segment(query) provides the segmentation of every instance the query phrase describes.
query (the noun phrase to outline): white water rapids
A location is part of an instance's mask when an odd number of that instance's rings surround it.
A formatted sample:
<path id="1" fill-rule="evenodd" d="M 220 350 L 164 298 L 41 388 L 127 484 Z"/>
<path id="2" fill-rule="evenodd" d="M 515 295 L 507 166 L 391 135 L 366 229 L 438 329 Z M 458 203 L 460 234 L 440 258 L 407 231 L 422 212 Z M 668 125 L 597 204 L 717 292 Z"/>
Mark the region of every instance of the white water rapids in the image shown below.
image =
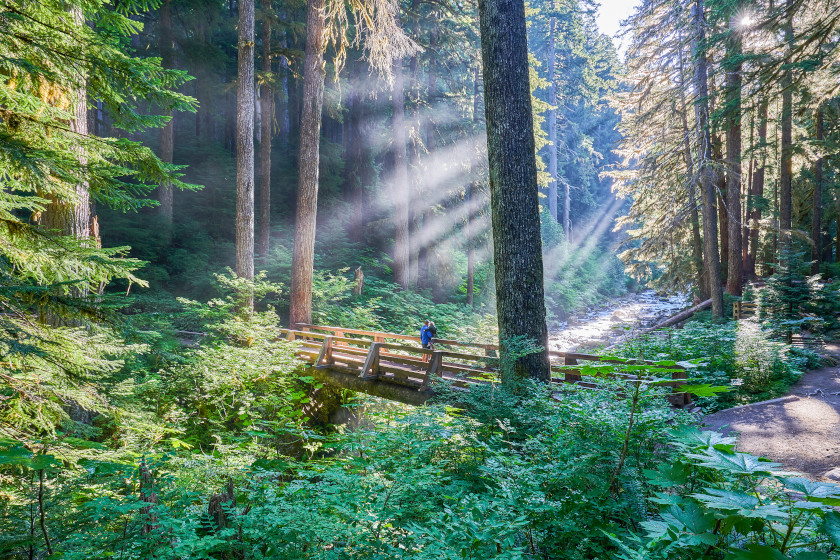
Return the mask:
<path id="1" fill-rule="evenodd" d="M 650 290 L 632 294 L 607 301 L 602 306 L 573 315 L 565 322 L 559 322 L 549 327 L 549 349 L 566 352 L 581 351 L 618 342 L 623 337 L 637 330 L 649 327 L 689 307 L 691 303 L 686 295 L 661 296 Z"/>

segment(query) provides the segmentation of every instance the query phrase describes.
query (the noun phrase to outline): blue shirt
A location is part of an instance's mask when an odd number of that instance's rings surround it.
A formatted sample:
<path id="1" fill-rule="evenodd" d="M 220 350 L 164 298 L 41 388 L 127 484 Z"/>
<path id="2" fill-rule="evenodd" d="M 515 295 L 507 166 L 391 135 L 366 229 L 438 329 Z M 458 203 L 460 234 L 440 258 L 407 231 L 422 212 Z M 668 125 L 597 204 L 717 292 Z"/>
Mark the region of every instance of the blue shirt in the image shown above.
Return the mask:
<path id="1" fill-rule="evenodd" d="M 432 334 L 428 326 L 424 325 L 421 329 L 421 333 L 420 335 L 421 339 L 421 343 L 425 345 L 429 343 L 432 338 Z"/>

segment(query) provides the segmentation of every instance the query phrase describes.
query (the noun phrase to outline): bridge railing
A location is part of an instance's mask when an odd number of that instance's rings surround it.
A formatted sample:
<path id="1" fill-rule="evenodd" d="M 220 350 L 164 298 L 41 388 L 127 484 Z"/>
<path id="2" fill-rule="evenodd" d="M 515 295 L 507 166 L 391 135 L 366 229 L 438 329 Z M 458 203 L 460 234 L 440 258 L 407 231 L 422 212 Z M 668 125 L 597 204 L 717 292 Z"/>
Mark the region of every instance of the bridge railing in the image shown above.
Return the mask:
<path id="1" fill-rule="evenodd" d="M 317 368 L 326 368 L 348 374 L 355 375 L 365 380 L 380 380 L 424 390 L 428 388 L 435 376 L 466 374 L 481 374 L 480 370 L 444 363 L 444 351 L 360 338 L 351 338 L 316 332 L 281 329 L 282 333 L 290 340 L 298 341 L 300 345 L 297 352 L 299 357 L 311 363 Z"/>
<path id="2" fill-rule="evenodd" d="M 367 337 L 379 342 L 383 342 L 386 340 L 397 340 L 410 342 L 414 342 L 420 344 L 421 340 L 419 336 L 408 335 L 393 333 L 329 326 L 316 325 L 307 323 L 296 323 L 297 329 L 310 332 L 321 332 L 333 334 L 339 336 L 344 336 L 348 334 Z M 432 341 L 434 345 L 446 346 L 452 348 L 458 348 L 477 349 L 483 351 L 486 356 L 493 357 L 498 355 L 498 345 L 492 344 L 459 341 L 439 338 L 436 338 Z"/>
<path id="3" fill-rule="evenodd" d="M 498 381 L 499 358 L 497 345 L 436 339 L 437 347 L 433 350 L 419 348 L 420 337 L 394 333 L 308 324 L 298 324 L 301 330 L 287 331 L 288 336 L 302 341 L 301 354 L 318 367 L 326 367 L 358 374 L 365 379 L 381 379 L 424 389 L 428 388 L 434 375 L 454 381 L 458 387 L 466 387 L 471 383 L 484 383 Z M 586 388 L 599 388 L 604 377 L 632 382 L 650 381 L 655 378 L 648 374 L 663 370 L 662 366 L 652 361 L 615 358 L 570 352 L 550 351 L 552 381 L 556 383 L 573 383 Z M 691 402 L 691 395 L 678 390 L 687 377 L 685 369 L 679 366 L 664 368 L 671 374 L 672 382 L 657 382 L 673 388 L 667 399 L 676 406 L 685 406 Z M 587 365 L 600 363 L 631 366 L 632 373 L 616 370 L 597 376 L 584 375 Z M 483 354 L 474 353 L 473 349 L 479 349 Z M 439 349 L 443 345 L 453 349 Z M 416 342 L 417 346 L 403 344 Z M 401 343 L 386 342 L 390 339 Z"/>

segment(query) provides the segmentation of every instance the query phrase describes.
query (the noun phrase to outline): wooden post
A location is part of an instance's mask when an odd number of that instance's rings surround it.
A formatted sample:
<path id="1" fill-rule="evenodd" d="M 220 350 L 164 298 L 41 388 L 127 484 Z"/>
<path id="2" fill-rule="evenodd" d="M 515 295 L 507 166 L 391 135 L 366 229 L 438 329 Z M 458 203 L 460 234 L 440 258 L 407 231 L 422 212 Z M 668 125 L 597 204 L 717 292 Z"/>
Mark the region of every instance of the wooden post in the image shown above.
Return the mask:
<path id="1" fill-rule="evenodd" d="M 678 392 L 671 396 L 674 398 L 668 400 L 676 406 L 681 407 L 690 404 L 692 401 L 691 394 L 684 392 Z M 687 379 L 687 373 L 685 369 L 679 369 L 681 370 L 672 372 L 672 379 L 677 380 L 683 380 Z M 672 390 L 676 390 L 675 386 Z"/>
<path id="2" fill-rule="evenodd" d="M 565 369 L 564 374 L 564 381 L 581 381 L 582 377 L 579 372 L 579 370 L 570 371 Z M 579 365 L 576 359 L 568 356 L 564 356 L 564 365 Z"/>
<path id="3" fill-rule="evenodd" d="M 295 331 L 291 329 L 289 329 L 287 335 L 287 339 L 291 341 L 295 340 Z"/>
<path id="4" fill-rule="evenodd" d="M 433 351 L 427 369 L 425 377 L 421 386 L 420 391 L 424 391 L 428 389 L 432 377 L 440 375 L 442 370 L 442 359 L 443 361 L 442 351 Z"/>
<path id="5" fill-rule="evenodd" d="M 379 363 L 379 355 L 381 344 L 380 342 L 373 342 L 371 345 L 364 364 L 362 367 L 359 377 L 367 379 L 368 378 L 376 378 L 380 375 L 378 369 Z M 371 374 L 367 374 L 369 370 Z"/>
<path id="6" fill-rule="evenodd" d="M 332 350 L 333 336 L 326 336 L 323 344 L 318 358 L 315 364 L 317 366 L 328 365 L 335 364 L 332 356 Z"/>

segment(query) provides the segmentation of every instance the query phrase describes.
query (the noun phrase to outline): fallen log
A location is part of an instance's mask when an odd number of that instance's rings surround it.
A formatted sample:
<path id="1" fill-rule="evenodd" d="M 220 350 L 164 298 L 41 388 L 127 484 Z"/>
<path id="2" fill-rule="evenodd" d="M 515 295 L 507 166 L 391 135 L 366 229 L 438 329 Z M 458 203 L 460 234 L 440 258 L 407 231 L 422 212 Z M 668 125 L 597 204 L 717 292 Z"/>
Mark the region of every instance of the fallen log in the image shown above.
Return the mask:
<path id="1" fill-rule="evenodd" d="M 662 328 L 670 327 L 688 319 L 697 312 L 710 308 L 712 303 L 711 298 L 690 308 L 676 314 L 664 320 L 649 328 L 636 332 L 605 348 L 605 350 L 610 350 L 629 340 L 649 333 Z"/>
<path id="2" fill-rule="evenodd" d="M 646 334 L 655 330 L 675 325 L 689 318 L 697 312 L 710 308 L 713 300 L 709 299 L 701 303 L 679 313 L 641 332 L 640 334 Z"/>

